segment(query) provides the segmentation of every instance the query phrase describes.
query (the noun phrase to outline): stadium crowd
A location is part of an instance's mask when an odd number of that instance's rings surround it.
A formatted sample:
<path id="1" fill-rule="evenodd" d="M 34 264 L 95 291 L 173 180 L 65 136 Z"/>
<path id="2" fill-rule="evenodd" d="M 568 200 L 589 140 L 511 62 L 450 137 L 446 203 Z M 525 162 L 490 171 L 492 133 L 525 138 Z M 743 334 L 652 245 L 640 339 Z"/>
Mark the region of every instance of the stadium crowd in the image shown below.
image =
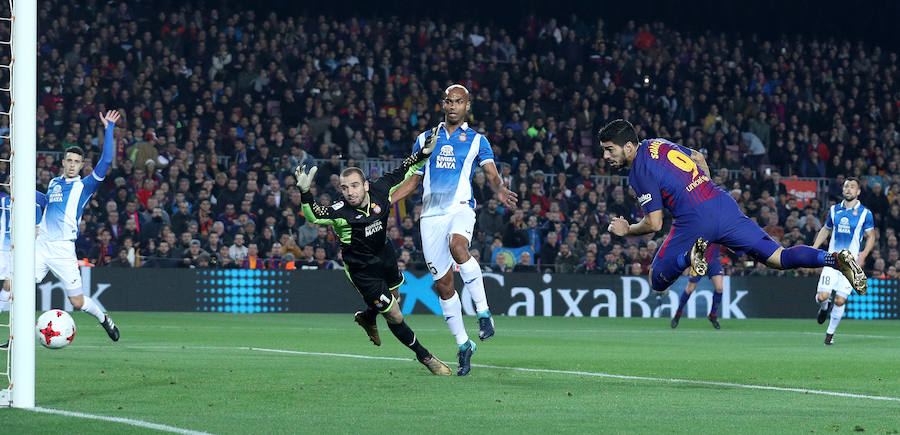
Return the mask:
<path id="1" fill-rule="evenodd" d="M 605 231 L 611 217 L 624 216 L 636 222 L 641 212 L 622 175 L 611 171 L 599 154 L 593 135 L 607 122 L 621 117 L 637 125 L 641 138 L 664 137 L 706 153 L 714 177 L 767 232 L 786 246 L 812 243 L 830 204 L 839 201 L 844 178 L 859 177 L 862 203 L 874 211 L 877 245 L 864 264 L 869 276 L 898 278 L 900 213 L 900 75 L 897 54 L 863 42 L 774 35 L 688 34 L 664 22 L 608 24 L 602 18 L 530 16 L 514 28 L 491 28 L 477 22 L 436 22 L 394 17 L 338 21 L 325 17 L 258 15 L 251 11 L 194 8 L 190 0 L 171 10 L 154 10 L 151 2 L 88 2 L 84 7 L 56 0 L 39 2 L 38 191 L 58 173 L 60 151 L 79 144 L 95 162 L 103 139 L 97 113 L 120 108 L 125 116 L 117 126 L 117 153 L 110 173 L 84 213 L 76 246 L 80 257 L 97 266 L 146 267 L 341 268 L 339 242 L 330 229 L 304 221 L 292 172 L 295 165 L 319 163 L 315 194 L 324 205 L 339 198 L 337 176 L 342 168 L 375 159 L 395 159 L 409 154 L 416 135 L 442 120 L 439 103 L 444 87 L 458 82 L 472 93 L 471 126 L 488 137 L 503 177 L 520 196 L 517 209 L 499 207 L 482 172 L 472 177 L 478 217 L 472 251 L 487 269 L 596 274 L 646 274 L 655 252 L 670 227 L 641 238 L 621 239 Z M 398 207 L 398 220 L 388 229 L 403 268 L 424 268 L 417 225 L 420 197 L 415 194 Z M 823 191 L 801 208 L 780 181 L 792 177 L 818 177 Z M 763 267 L 725 252 L 726 273 L 761 274 Z M 494 256 L 497 247 L 532 249 L 511 251 Z"/>

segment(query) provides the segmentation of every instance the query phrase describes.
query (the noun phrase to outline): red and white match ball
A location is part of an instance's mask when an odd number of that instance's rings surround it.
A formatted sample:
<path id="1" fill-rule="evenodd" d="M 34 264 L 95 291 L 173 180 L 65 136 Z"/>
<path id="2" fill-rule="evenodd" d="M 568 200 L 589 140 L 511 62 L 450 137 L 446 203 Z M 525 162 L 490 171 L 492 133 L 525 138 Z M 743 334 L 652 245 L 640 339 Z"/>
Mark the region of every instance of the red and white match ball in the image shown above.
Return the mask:
<path id="1" fill-rule="evenodd" d="M 53 309 L 45 312 L 37 318 L 35 330 L 38 341 L 46 348 L 55 349 L 63 348 L 73 341 L 76 330 L 76 326 L 74 320 L 69 313 L 57 309 Z"/>

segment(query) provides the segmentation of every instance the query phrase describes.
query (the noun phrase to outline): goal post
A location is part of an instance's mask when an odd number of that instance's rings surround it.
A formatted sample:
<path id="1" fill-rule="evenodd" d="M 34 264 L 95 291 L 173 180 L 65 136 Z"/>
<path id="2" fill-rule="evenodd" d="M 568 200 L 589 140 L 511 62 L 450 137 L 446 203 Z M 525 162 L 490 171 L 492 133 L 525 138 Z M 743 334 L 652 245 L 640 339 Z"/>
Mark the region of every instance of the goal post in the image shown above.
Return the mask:
<path id="1" fill-rule="evenodd" d="M 37 60 L 37 0 L 12 0 L 11 30 L 10 34 L 11 58 L 9 89 L 11 93 L 10 122 L 11 160 L 10 164 L 12 209 L 11 214 L 11 238 L 13 265 L 12 296 L 10 307 L 10 383 L 9 405 L 18 408 L 31 408 L 35 406 L 35 345 L 34 328 L 35 316 L 34 253 L 35 239 L 34 226 L 36 219 L 35 212 L 36 146 Z"/>

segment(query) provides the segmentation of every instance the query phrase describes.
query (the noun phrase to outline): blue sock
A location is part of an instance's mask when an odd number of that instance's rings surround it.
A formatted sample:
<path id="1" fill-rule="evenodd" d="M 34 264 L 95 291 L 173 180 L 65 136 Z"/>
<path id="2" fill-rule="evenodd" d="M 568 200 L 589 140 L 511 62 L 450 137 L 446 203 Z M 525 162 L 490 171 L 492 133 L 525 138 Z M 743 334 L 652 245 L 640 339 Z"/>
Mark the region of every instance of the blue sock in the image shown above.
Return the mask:
<path id="1" fill-rule="evenodd" d="M 709 316 L 712 317 L 717 317 L 719 307 L 721 303 L 722 297 L 722 293 L 714 292 L 713 296 L 713 300 Z"/>
<path id="2" fill-rule="evenodd" d="M 676 263 L 678 267 L 682 270 L 686 268 L 691 264 L 690 259 L 690 250 L 689 250 L 684 253 L 684 254 L 677 257 L 676 259 Z"/>
<path id="3" fill-rule="evenodd" d="M 825 266 L 834 266 L 835 262 L 834 257 L 827 252 L 804 245 L 799 245 L 784 249 L 781 253 L 781 264 L 784 269 L 792 269 L 802 267 L 806 267 L 813 268 Z"/>
<path id="4" fill-rule="evenodd" d="M 683 292 L 680 298 L 679 305 L 676 314 L 680 316 L 682 313 L 684 307 L 691 295 L 691 294 L 686 292 Z"/>

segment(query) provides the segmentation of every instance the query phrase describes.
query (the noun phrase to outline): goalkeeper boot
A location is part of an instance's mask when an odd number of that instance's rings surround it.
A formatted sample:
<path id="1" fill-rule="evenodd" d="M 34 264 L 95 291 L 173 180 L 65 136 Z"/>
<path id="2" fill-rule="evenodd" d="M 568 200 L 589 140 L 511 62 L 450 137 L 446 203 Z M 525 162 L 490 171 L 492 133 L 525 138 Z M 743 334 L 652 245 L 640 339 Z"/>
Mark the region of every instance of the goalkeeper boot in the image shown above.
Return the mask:
<path id="1" fill-rule="evenodd" d="M 862 295 L 866 293 L 867 289 L 867 279 L 865 274 L 861 267 L 858 265 L 853 255 L 850 251 L 845 249 L 835 254 L 836 256 L 837 267 L 845 276 L 851 284 L 857 294 Z"/>
<path id="2" fill-rule="evenodd" d="M 478 321 L 479 325 L 479 330 L 478 337 L 483 341 L 488 339 L 492 337 L 495 332 L 494 327 L 494 323 L 493 319 L 489 310 L 484 311 L 484 312 L 477 314 Z"/>
<path id="3" fill-rule="evenodd" d="M 691 272 L 693 276 L 705 276 L 708 270 L 708 264 L 706 260 L 706 251 L 709 245 L 709 242 L 702 238 L 698 238 L 692 247 L 690 253 Z"/>
<path id="4" fill-rule="evenodd" d="M 711 322 L 714 329 L 721 329 L 721 326 L 718 320 L 716 315 L 709 315 L 707 319 Z"/>
<path id="5" fill-rule="evenodd" d="M 419 361 L 424 365 L 430 370 L 432 374 L 437 375 L 445 375 L 447 376 L 452 375 L 452 371 L 447 365 L 437 358 L 430 354 L 425 358 Z"/>
<path id="6" fill-rule="evenodd" d="M 377 323 L 374 318 L 368 318 L 363 311 L 357 311 L 354 316 L 354 321 L 363 328 L 370 340 L 374 345 L 379 346 L 381 345 L 380 337 L 378 332 Z"/>
<path id="7" fill-rule="evenodd" d="M 475 343 L 471 340 L 459 346 L 458 357 L 458 365 L 457 376 L 466 376 L 470 372 L 471 366 L 470 360 L 476 349 Z"/>
<path id="8" fill-rule="evenodd" d="M 105 315 L 105 319 L 101 324 L 106 331 L 109 336 L 114 342 L 119 340 L 119 330 L 109 315 Z"/>

